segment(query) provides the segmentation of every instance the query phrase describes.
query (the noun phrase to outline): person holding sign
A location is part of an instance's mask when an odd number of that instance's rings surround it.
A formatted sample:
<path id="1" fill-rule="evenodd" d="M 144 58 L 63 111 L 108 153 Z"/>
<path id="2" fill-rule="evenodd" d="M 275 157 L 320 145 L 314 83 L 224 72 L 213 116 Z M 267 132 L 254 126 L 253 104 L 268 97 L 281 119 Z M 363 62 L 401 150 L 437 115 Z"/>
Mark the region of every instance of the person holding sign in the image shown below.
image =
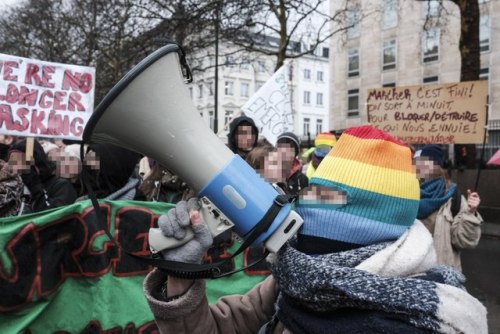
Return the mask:
<path id="1" fill-rule="evenodd" d="M 421 220 L 431 233 L 436 250 L 439 263 L 451 266 L 461 271 L 460 250 L 476 247 L 481 237 L 482 216 L 476 211 L 481 201 L 479 195 L 467 189 L 467 198 L 461 195 L 456 186 L 449 178 L 449 174 L 443 169 L 444 157 L 443 151 L 439 145 L 426 145 L 420 150 L 416 151 L 414 157 L 417 174 L 420 180 L 421 196 L 417 218 Z"/>
<path id="2" fill-rule="evenodd" d="M 416 219 L 419 203 L 419 185 L 412 163 L 412 153 L 406 145 L 382 131 L 368 125 L 344 131 L 335 147 L 323 160 L 310 180 L 310 186 L 300 193 L 296 208 L 304 222 L 296 237 L 270 257 L 272 275 L 244 295 L 223 296 L 214 306 L 207 303 L 204 280 L 179 279 L 159 270 L 150 271 L 144 282 L 144 291 L 161 333 L 388 333 L 451 333 L 484 334 L 488 333 L 486 310 L 480 302 L 465 291 L 463 275 L 450 267 L 437 266 L 431 233 Z M 158 219 L 174 232 L 192 226 L 195 237 L 179 248 L 164 251 L 170 260 L 198 263 L 206 249 L 210 246 L 207 238 L 210 234 L 198 211 L 185 203 Z"/>
<path id="3" fill-rule="evenodd" d="M 36 212 L 57 207 L 73 204 L 77 197 L 76 191 L 71 183 L 66 179 L 58 177 L 54 174 L 55 170 L 55 166 L 48 159 L 40 143 L 34 139 L 33 160 L 27 162 L 26 155 L 27 140 L 23 140 L 12 145 L 9 152 L 8 164 L 12 173 L 20 175 L 23 182 L 30 192 L 30 201 L 31 205 L 29 211 Z"/>

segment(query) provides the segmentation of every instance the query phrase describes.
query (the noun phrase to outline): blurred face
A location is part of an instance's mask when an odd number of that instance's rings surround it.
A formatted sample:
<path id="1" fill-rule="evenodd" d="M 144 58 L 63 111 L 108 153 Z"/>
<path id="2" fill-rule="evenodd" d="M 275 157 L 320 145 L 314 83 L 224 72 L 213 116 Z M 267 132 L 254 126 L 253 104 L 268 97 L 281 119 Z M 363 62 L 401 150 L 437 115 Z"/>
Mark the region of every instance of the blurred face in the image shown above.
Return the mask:
<path id="1" fill-rule="evenodd" d="M 78 176 L 81 171 L 81 165 L 80 160 L 76 157 L 68 154 L 58 149 L 54 149 L 48 153 L 48 158 L 56 164 L 56 168 L 55 172 L 57 176 L 64 178 L 70 179 L 74 179 Z"/>
<path id="2" fill-rule="evenodd" d="M 279 151 L 271 151 L 264 159 L 264 169 L 261 173 L 264 178 L 265 179 L 270 182 L 284 182 L 286 179 L 286 173 L 284 169 L 281 154 Z"/>
<path id="3" fill-rule="evenodd" d="M 309 205 L 334 206 L 339 206 L 347 204 L 347 195 L 343 190 L 317 185 L 312 185 L 300 191 L 299 198 L 299 204 L 304 205 Z"/>
<path id="4" fill-rule="evenodd" d="M 238 149 L 242 150 L 243 151 L 250 151 L 253 147 L 255 140 L 256 136 L 253 134 L 252 130 L 252 126 L 248 125 L 241 125 L 237 127 L 236 136 L 236 142 Z"/>
<path id="5" fill-rule="evenodd" d="M 282 158 L 283 162 L 287 162 L 291 163 L 294 161 L 295 157 L 295 149 L 293 145 L 289 143 L 278 143 L 277 147 L 278 153 L 279 151 L 282 156 Z"/>
<path id="6" fill-rule="evenodd" d="M 33 162 L 34 161 L 27 162 L 26 160 L 26 156 L 24 152 L 23 152 L 14 151 L 10 153 L 8 162 L 8 166 L 10 174 L 21 174 L 29 171 Z"/>
<path id="7" fill-rule="evenodd" d="M 414 162 L 416 170 L 417 177 L 421 183 L 431 179 L 436 178 L 441 176 L 441 171 L 440 166 L 434 163 L 434 161 L 424 156 L 414 158 Z"/>
<path id="8" fill-rule="evenodd" d="M 89 167 L 90 169 L 94 170 L 98 170 L 100 167 L 100 163 L 99 158 L 95 152 L 93 151 L 89 151 L 85 156 L 85 165 Z"/>

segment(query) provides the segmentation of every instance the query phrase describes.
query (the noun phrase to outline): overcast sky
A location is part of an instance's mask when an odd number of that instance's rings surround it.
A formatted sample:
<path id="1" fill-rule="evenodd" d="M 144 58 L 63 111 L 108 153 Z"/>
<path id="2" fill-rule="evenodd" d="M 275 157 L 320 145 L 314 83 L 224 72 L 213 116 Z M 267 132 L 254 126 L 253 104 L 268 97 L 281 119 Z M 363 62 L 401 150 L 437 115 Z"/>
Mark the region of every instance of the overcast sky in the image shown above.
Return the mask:
<path id="1" fill-rule="evenodd" d="M 21 0 L 0 0 L 0 11 L 4 9 L 5 9 L 6 6 L 11 6 L 9 5 L 15 4 L 21 2 Z"/>

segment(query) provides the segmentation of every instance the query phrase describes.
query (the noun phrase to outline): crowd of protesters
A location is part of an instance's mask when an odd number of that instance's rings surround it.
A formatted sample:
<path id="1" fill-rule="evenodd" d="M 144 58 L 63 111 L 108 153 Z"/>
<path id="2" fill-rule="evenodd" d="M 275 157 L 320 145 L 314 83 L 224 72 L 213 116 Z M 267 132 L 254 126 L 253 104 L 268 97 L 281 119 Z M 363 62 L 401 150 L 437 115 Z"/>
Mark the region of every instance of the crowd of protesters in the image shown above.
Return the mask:
<path id="1" fill-rule="evenodd" d="M 239 291 L 242 295 L 221 298 L 214 306 L 206 303 L 204 281 L 177 279 L 155 269 L 145 280 L 145 293 L 161 331 L 199 333 L 236 332 L 283 333 L 319 332 L 366 333 L 435 333 L 483 333 L 487 331 L 484 306 L 464 290 L 459 250 L 477 246 L 481 235 L 482 218 L 477 210 L 480 203 L 480 195 L 469 190 L 465 196 L 460 193 L 444 167 L 444 153 L 439 145 L 427 145 L 416 151 L 383 132 L 368 126 L 349 129 L 339 138 L 328 132 L 318 134 L 313 147 L 303 150 L 299 137 L 291 132 L 282 132 L 274 146 L 259 135 L 258 128 L 250 117 L 239 116 L 230 123 L 227 144 L 232 152 L 240 156 L 280 193 L 287 196 L 304 220 L 302 229 L 266 266 L 267 270 L 259 283 L 249 291 Z M 0 217 L 7 217 L 42 211 L 67 205 L 89 198 L 88 189 L 92 189 L 98 199 L 152 201 L 173 203 L 186 202 L 196 196 L 187 183 L 152 158 L 109 144 L 89 144 L 81 148 L 79 143 L 42 139 L 33 141 L 33 151 L 29 152 L 27 139 L 0 135 Z M 196 262 L 218 247 L 226 247 L 238 237 L 229 231 L 213 240 L 202 227 L 200 214 L 191 218 L 196 240 L 201 237 L 203 247 L 196 248 Z M 190 253 L 191 241 L 183 246 L 183 252 L 165 253 L 164 257 L 171 260 L 184 261 L 171 254 Z M 176 225 L 175 215 L 165 215 L 163 221 Z M 468 308 L 467 313 L 452 304 L 460 303 Z M 185 210 L 190 206 L 182 205 L 171 210 Z M 229 288 L 224 294 L 232 294 Z"/>

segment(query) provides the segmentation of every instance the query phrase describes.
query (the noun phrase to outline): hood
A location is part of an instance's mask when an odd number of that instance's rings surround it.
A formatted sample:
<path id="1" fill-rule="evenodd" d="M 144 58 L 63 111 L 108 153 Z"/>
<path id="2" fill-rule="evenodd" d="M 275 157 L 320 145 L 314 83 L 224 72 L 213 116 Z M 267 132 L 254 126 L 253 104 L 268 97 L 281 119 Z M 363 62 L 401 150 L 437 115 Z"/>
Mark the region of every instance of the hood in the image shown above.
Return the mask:
<path id="1" fill-rule="evenodd" d="M 228 136 L 228 146 L 231 150 L 233 153 L 237 153 L 237 148 L 235 138 L 235 133 L 236 129 L 240 124 L 244 124 L 252 126 L 252 128 L 256 135 L 255 141 L 253 147 L 257 146 L 258 138 L 258 129 L 255 124 L 253 120 L 249 117 L 245 116 L 239 116 L 232 120 L 230 124 Z"/>

